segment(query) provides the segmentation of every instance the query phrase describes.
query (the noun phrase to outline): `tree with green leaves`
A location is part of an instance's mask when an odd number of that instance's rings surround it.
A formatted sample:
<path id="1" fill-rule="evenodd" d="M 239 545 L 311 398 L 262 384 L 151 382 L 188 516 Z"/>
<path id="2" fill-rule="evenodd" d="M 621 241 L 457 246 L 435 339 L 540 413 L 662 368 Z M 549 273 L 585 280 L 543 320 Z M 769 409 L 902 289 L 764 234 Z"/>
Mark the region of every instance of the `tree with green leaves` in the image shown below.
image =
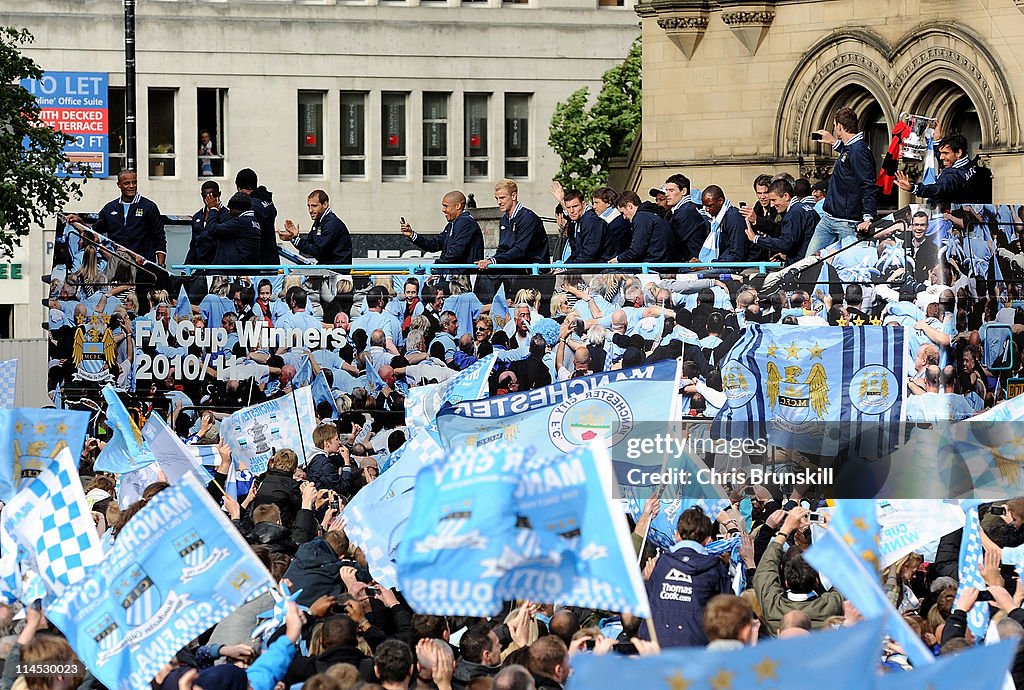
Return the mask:
<path id="1" fill-rule="evenodd" d="M 90 178 L 92 172 L 85 166 L 69 163 L 63 149 L 73 138 L 54 130 L 40 120 L 40 110 L 33 95 L 19 85 L 22 79 L 40 79 L 43 70 L 30 58 L 21 53 L 21 47 L 32 42 L 33 38 L 28 31 L 0 26 L 0 170 L 4 170 L 0 185 L 0 256 L 9 256 L 33 224 L 42 226 L 70 201 L 81 199 L 81 181 L 59 175 L 74 172 Z"/>
<path id="2" fill-rule="evenodd" d="M 584 87 L 572 93 L 567 100 L 557 104 L 551 121 L 548 143 L 561 159 L 561 165 L 556 178 L 565 188 L 576 187 L 588 192 L 607 183 L 610 159 L 627 155 L 641 122 L 641 99 L 642 93 L 641 72 L 642 62 L 641 43 L 639 37 L 632 45 L 624 62 L 606 71 L 602 77 L 602 87 L 593 105 L 587 106 L 590 99 L 590 88 Z"/>

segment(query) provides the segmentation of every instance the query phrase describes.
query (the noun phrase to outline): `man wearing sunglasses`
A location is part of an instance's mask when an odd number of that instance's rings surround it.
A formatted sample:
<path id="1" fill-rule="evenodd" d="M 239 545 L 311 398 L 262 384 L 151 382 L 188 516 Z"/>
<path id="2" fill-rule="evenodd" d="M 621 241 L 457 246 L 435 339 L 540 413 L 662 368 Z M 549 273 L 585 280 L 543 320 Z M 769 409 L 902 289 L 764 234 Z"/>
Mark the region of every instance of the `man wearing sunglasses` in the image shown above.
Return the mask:
<path id="1" fill-rule="evenodd" d="M 208 231 L 208 227 L 212 223 L 224 222 L 230 218 L 228 210 L 221 202 L 221 193 L 218 183 L 214 181 L 205 181 L 201 187 L 201 196 L 204 204 L 193 216 L 191 221 L 192 231 L 191 239 L 185 262 L 190 265 L 208 265 L 213 263 L 216 246 L 216 241 Z"/>

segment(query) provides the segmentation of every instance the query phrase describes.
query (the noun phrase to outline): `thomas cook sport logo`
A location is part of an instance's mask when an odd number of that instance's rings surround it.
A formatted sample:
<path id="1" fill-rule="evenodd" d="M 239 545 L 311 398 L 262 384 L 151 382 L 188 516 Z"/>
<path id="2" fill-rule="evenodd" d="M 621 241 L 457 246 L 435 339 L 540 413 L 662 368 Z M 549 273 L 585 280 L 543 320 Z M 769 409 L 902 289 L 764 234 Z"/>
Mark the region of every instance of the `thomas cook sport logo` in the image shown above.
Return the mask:
<path id="1" fill-rule="evenodd" d="M 631 432 L 634 422 L 632 410 L 626 399 L 616 391 L 605 389 L 594 389 L 568 399 L 556 406 L 549 416 L 549 433 L 552 443 L 562 451 L 569 452 L 580 446 L 592 441 L 603 440 L 608 447 L 613 447 Z"/>

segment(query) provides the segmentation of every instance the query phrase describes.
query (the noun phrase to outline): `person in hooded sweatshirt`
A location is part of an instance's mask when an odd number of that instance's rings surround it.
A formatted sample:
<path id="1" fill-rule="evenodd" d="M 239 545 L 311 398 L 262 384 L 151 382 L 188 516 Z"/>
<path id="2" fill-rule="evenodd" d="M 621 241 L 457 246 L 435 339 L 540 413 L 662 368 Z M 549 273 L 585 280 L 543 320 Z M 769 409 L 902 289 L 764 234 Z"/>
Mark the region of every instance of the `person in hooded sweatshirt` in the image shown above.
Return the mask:
<path id="1" fill-rule="evenodd" d="M 678 519 L 675 546 L 660 555 L 647 582 L 647 590 L 651 605 L 652 619 L 656 628 L 658 642 L 662 648 L 688 646 L 706 646 L 709 642 L 704 626 L 704 608 L 715 595 L 730 592 L 728 568 L 720 557 L 710 555 L 705 548 L 714 534 L 714 522 L 698 506 L 683 512 Z M 640 638 L 652 639 L 645 620 L 640 629 Z"/>

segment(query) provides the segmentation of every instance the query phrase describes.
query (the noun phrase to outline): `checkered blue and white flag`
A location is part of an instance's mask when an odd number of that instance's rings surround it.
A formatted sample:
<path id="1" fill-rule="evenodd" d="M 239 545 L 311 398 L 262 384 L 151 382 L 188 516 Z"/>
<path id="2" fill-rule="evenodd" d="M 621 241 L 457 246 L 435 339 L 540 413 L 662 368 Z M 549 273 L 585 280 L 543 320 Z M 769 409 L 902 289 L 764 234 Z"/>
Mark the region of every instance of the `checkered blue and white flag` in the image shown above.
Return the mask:
<path id="1" fill-rule="evenodd" d="M 18 362 L 17 358 L 0 362 L 0 408 L 11 409 L 15 407 L 16 389 Z"/>
<path id="2" fill-rule="evenodd" d="M 103 560 L 103 552 L 74 461 L 69 450 L 65 448 L 57 456 L 51 465 L 24 486 L 5 508 L 6 525 L 14 537 L 29 554 L 35 558 L 39 573 L 52 596 L 59 596 L 66 587 L 83 579 L 91 568 Z"/>

